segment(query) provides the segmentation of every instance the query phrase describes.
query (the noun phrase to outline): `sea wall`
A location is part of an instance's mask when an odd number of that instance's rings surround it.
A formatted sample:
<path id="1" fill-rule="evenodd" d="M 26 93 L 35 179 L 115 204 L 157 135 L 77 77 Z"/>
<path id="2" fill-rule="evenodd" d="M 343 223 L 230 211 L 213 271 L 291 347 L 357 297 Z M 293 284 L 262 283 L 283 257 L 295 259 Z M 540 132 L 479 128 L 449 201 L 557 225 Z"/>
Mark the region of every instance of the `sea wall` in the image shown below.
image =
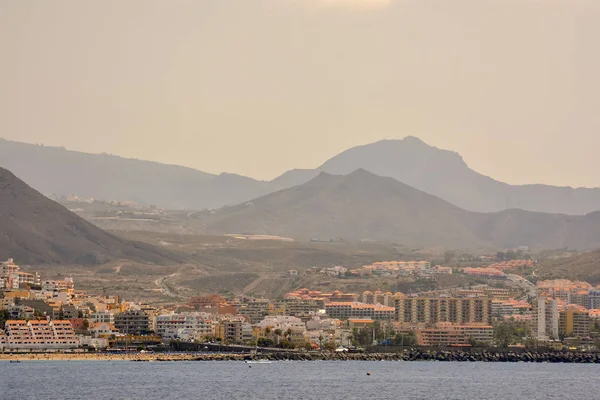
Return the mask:
<path id="1" fill-rule="evenodd" d="M 333 353 L 325 352 L 321 353 L 317 352 L 304 353 L 300 352 L 290 353 L 278 352 L 254 355 L 246 354 L 224 354 L 210 353 L 193 355 L 188 355 L 187 360 L 204 361 L 241 361 L 260 360 L 281 361 L 285 360 L 300 361 L 429 361 L 452 362 L 524 362 L 539 363 L 543 362 L 552 363 L 600 363 L 600 353 L 593 352 L 545 352 L 535 351 L 513 352 L 467 351 L 423 350 L 417 349 L 394 353 L 351 353 L 337 352 Z M 177 361 L 178 357 L 171 359 L 166 355 L 156 359 L 159 361 Z"/>

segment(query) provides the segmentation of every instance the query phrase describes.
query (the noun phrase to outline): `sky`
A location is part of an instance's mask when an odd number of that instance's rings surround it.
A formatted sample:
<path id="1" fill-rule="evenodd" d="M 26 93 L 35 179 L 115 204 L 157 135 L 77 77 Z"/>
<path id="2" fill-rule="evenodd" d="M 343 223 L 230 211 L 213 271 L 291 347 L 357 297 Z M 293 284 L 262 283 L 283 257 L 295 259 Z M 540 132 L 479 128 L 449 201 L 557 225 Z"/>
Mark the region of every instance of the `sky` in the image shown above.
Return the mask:
<path id="1" fill-rule="evenodd" d="M 100 0 L 0 0 L 0 137 L 96 153 L 101 152 L 188 166 L 212 173 L 231 172 L 268 180 L 292 168 L 313 168 L 347 148 L 380 140 L 417 136 L 429 144 L 459 152 L 472 169 L 512 184 L 537 183 L 577 186 L 600 186 L 600 50 L 600 0 Z"/>

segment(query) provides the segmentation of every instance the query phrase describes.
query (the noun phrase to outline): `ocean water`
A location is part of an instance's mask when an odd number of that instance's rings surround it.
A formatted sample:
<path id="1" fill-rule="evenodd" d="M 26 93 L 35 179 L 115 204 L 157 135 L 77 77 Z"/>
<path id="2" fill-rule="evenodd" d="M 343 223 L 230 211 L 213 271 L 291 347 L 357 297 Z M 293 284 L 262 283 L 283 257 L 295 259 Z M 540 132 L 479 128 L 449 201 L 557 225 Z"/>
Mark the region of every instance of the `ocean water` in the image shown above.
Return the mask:
<path id="1" fill-rule="evenodd" d="M 25 399 L 278 399 L 458 399 L 600 399 L 600 366 L 579 364 L 470 363 L 412 362 L 279 362 L 249 365 L 242 362 L 162 362 L 140 363 L 124 361 L 25 361 L 19 364 L 0 361 L 0 400 Z"/>

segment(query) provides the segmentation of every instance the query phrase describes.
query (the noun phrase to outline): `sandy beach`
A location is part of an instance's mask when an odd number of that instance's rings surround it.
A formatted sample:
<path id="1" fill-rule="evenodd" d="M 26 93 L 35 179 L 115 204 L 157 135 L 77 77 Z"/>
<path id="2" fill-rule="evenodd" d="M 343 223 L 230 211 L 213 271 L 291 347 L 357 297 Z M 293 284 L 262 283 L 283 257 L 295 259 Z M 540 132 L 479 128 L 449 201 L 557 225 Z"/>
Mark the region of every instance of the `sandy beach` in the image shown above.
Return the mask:
<path id="1" fill-rule="evenodd" d="M 18 360 L 23 361 L 112 361 L 189 361 L 196 360 L 199 355 L 185 354 L 164 354 L 142 353 L 111 354 L 101 353 L 55 353 L 33 354 L 22 353 L 24 354 L 0 354 L 0 361 Z M 228 359 L 233 355 L 227 354 Z"/>

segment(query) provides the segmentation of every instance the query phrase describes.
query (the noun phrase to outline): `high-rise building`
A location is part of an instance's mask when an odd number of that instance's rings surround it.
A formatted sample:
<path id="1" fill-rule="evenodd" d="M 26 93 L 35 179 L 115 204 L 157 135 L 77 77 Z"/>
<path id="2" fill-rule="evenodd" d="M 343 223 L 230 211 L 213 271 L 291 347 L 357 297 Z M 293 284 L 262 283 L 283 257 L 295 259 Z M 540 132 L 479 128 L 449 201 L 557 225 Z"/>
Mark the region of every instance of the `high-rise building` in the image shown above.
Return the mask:
<path id="1" fill-rule="evenodd" d="M 559 322 L 559 334 L 565 337 L 569 337 L 584 338 L 589 336 L 591 321 L 588 311 L 574 310 L 567 309 L 567 310 L 560 311 Z"/>
<path id="2" fill-rule="evenodd" d="M 558 339 L 559 335 L 559 322 L 558 301 L 552 299 L 539 296 L 534 304 L 533 323 L 532 330 L 535 337 L 540 340 Z"/>
<path id="3" fill-rule="evenodd" d="M 380 304 L 368 304 L 357 302 L 332 302 L 325 305 L 326 314 L 332 318 L 344 319 L 357 318 L 369 318 L 373 320 L 394 320 L 395 308 L 384 306 Z"/>
<path id="4" fill-rule="evenodd" d="M 600 309 L 600 289 L 593 289 L 589 291 L 588 296 L 589 304 L 588 308 L 591 309 Z"/>
<path id="5" fill-rule="evenodd" d="M 491 324 L 492 312 L 492 300 L 487 297 L 465 298 L 447 298 L 405 297 L 395 299 L 396 320 L 403 323 L 428 323 L 449 322 L 457 324 L 480 323 Z"/>
<path id="6" fill-rule="evenodd" d="M 133 335 L 146 335 L 150 330 L 150 323 L 148 314 L 141 310 L 129 310 L 115 315 L 114 319 L 115 323 L 114 324 L 117 329 L 122 333 Z"/>

